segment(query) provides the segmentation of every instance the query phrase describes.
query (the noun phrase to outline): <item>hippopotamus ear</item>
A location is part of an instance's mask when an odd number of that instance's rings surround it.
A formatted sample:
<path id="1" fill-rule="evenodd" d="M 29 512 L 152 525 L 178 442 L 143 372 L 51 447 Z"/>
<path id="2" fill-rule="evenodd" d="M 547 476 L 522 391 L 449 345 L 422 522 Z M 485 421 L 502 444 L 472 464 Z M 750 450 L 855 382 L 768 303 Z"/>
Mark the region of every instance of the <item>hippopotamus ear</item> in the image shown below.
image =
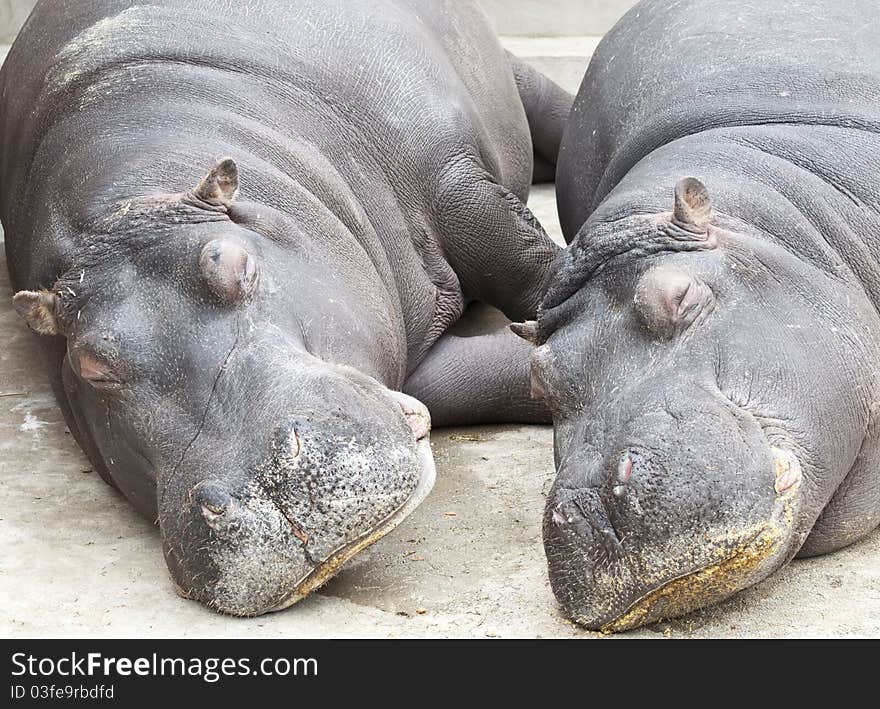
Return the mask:
<path id="1" fill-rule="evenodd" d="M 706 233 L 712 216 L 713 209 L 711 199 L 707 189 L 704 184 L 692 176 L 679 180 L 675 187 L 675 201 L 673 215 L 673 222 L 678 226 L 690 232 L 700 234 Z"/>
<path id="2" fill-rule="evenodd" d="M 56 294 L 50 291 L 30 291 L 24 290 L 15 294 L 13 298 L 14 309 L 23 317 L 33 331 L 42 335 L 58 335 L 63 333 L 57 315 L 57 305 L 58 299 Z"/>
<path id="3" fill-rule="evenodd" d="M 533 344 L 537 345 L 539 341 L 538 334 L 538 323 L 535 321 L 526 321 L 522 323 L 511 323 L 509 326 L 511 331 L 523 339 Z"/>
<path id="4" fill-rule="evenodd" d="M 222 158 L 214 165 L 210 171 L 199 183 L 194 192 L 197 198 L 206 203 L 219 206 L 230 204 L 236 197 L 239 189 L 238 170 L 235 161 L 231 158 Z"/>

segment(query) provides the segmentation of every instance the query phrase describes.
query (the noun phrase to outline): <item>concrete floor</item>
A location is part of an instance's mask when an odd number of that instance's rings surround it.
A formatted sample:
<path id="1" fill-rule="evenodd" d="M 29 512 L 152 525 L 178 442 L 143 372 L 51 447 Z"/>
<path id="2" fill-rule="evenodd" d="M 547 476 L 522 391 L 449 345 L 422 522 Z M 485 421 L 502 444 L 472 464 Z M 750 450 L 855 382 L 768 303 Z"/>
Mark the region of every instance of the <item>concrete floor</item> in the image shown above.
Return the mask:
<path id="1" fill-rule="evenodd" d="M 400 527 L 351 562 L 337 578 L 307 600 L 283 612 L 250 620 L 222 617 L 175 595 L 162 559 L 157 528 L 140 518 L 94 472 L 69 435 L 36 362 L 35 339 L 12 311 L 5 262 L 0 262 L 0 503 L 0 599 L 0 635 L 16 637 L 351 637 L 601 637 L 572 626 L 558 614 L 548 583 L 540 533 L 541 512 L 553 475 L 550 427 L 504 426 L 435 430 L 431 437 L 439 477 L 433 493 Z M 716 607 L 618 637 L 727 637 L 880 636 L 880 532 L 865 541 L 830 557 L 795 562 L 768 581 Z M 537 189 L 531 203 L 538 218 L 559 238 L 552 187 Z"/>

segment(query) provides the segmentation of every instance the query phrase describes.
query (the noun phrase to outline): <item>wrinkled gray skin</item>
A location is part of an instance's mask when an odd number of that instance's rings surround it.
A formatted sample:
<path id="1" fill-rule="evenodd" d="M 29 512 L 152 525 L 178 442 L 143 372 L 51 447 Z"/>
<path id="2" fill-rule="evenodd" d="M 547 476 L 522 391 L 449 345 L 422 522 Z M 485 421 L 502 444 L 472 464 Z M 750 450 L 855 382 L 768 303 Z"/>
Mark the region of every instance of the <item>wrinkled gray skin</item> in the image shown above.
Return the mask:
<path id="1" fill-rule="evenodd" d="M 16 307 L 42 339 L 51 381 L 73 434 L 103 477 L 160 527 L 166 559 L 179 592 L 229 614 L 253 615 L 288 606 L 329 578 L 348 557 L 392 528 L 424 497 L 433 482 L 426 403 L 440 423 L 547 419 L 546 409 L 528 397 L 528 347 L 511 334 L 445 335 L 471 301 L 482 300 L 513 318 L 535 316 L 542 278 L 557 251 L 524 205 L 532 173 L 534 142 L 546 178 L 552 171 L 570 96 L 504 53 L 476 5 L 458 2 L 267 2 L 87 0 L 39 3 L 18 38 L 0 76 L 0 208 Z M 477 363 L 493 375 L 475 377 Z"/>
<path id="2" fill-rule="evenodd" d="M 517 328 L 540 345 L 532 364 L 533 387 L 553 411 L 558 475 L 546 508 L 544 536 L 552 587 L 566 615 L 590 628 L 625 629 L 716 602 L 767 577 L 794 557 L 828 553 L 862 538 L 880 523 L 880 451 L 877 425 L 880 279 L 880 11 L 874 0 L 792 0 L 782 3 L 736 3 L 713 0 L 650 0 L 637 5 L 602 42 L 583 81 L 561 146 L 557 177 L 560 217 L 569 246 L 554 265 L 538 321 Z"/>

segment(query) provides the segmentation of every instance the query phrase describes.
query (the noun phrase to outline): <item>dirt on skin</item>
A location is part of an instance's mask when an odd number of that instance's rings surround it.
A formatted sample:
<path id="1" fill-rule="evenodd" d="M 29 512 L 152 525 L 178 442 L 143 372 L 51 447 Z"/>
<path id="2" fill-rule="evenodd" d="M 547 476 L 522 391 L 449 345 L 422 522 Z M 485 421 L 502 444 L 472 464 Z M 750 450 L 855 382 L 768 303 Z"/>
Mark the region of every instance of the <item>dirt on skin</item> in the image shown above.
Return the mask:
<path id="1" fill-rule="evenodd" d="M 552 637 L 597 638 L 604 636 L 575 627 L 559 614 L 548 582 L 540 530 L 544 501 L 553 478 L 552 428 L 537 426 L 497 426 L 436 430 L 431 434 L 438 481 L 426 501 L 395 530 L 349 562 L 339 576 L 309 598 L 284 611 L 252 619 L 227 618 L 176 595 L 162 557 L 157 528 L 136 515 L 129 505 L 99 478 L 67 432 L 38 363 L 35 339 L 14 313 L 4 260 L 0 258 L 0 489 L 0 597 L 5 599 L 0 615 L 0 634 L 7 637 Z M 864 541 L 830 556 L 796 561 L 766 581 L 714 607 L 674 620 L 607 637 L 735 637 L 880 636 L 880 533 L 875 532 Z M 529 206 L 558 239 L 552 188 L 536 188 Z"/>

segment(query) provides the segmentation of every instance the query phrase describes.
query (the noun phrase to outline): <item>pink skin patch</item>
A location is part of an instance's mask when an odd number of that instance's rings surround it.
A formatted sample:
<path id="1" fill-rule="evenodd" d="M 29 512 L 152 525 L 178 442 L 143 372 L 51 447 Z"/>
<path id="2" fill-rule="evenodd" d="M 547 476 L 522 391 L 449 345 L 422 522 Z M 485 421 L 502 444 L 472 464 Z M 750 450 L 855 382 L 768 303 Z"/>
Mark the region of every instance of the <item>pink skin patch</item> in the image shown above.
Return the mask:
<path id="1" fill-rule="evenodd" d="M 431 425 L 431 419 L 427 408 L 421 401 L 401 392 L 389 391 L 389 395 L 396 401 L 404 413 L 405 419 L 417 441 L 423 439 L 430 433 Z"/>
<path id="2" fill-rule="evenodd" d="M 80 376 L 85 379 L 90 380 L 98 380 L 108 378 L 108 374 L 101 362 L 91 356 L 86 354 L 81 354 L 77 359 L 77 363 Z"/>
<path id="3" fill-rule="evenodd" d="M 118 388 L 121 384 L 114 375 L 107 364 L 99 360 L 90 354 L 81 352 L 77 355 L 72 355 L 70 359 L 71 365 L 81 378 L 97 389 L 106 390 L 114 389 Z"/>
<path id="4" fill-rule="evenodd" d="M 416 440 L 420 440 L 430 433 L 430 418 L 421 412 L 406 412 L 405 415 L 406 420 Z"/>
<path id="5" fill-rule="evenodd" d="M 612 494 L 616 497 L 620 498 L 624 496 L 626 492 L 626 485 L 632 476 L 633 468 L 633 461 L 629 455 L 625 455 L 621 459 L 618 466 L 617 478 L 618 484 L 612 488 Z"/>
<path id="6" fill-rule="evenodd" d="M 633 461 L 629 456 L 625 456 L 620 462 L 618 468 L 618 473 L 617 478 L 620 483 L 625 484 L 630 480 L 633 470 Z"/>
<path id="7" fill-rule="evenodd" d="M 776 493 L 780 494 L 788 490 L 798 483 L 802 478 L 802 471 L 799 461 L 793 453 L 787 450 L 780 448 L 773 448 L 773 453 L 775 472 L 775 481 L 774 488 Z"/>
<path id="8" fill-rule="evenodd" d="M 533 370 L 530 377 L 530 395 L 532 399 L 539 401 L 543 400 L 545 397 L 545 391 L 536 377 Z"/>
<path id="9" fill-rule="evenodd" d="M 789 489 L 798 481 L 799 477 L 798 475 L 792 472 L 788 472 L 777 478 L 775 485 L 775 489 L 777 493 L 781 493 Z"/>

